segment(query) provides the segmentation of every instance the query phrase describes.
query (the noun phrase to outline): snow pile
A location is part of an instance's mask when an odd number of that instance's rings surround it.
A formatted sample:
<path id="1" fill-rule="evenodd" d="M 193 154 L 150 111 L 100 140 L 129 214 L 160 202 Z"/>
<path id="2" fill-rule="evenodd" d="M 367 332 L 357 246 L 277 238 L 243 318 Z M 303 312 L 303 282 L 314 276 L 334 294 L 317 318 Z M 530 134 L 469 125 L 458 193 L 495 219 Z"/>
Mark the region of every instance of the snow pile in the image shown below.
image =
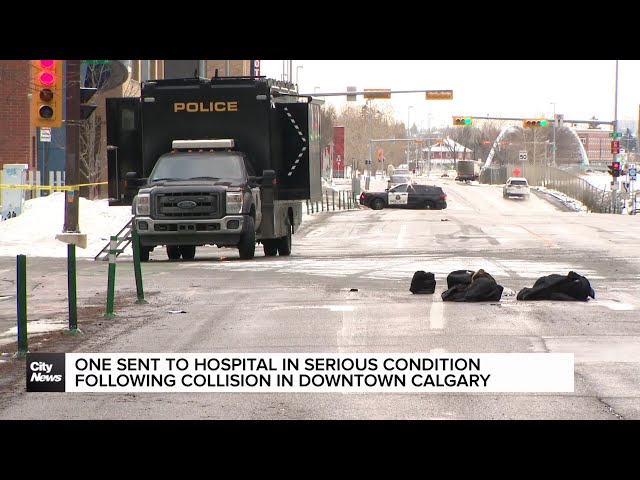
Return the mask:
<path id="1" fill-rule="evenodd" d="M 67 244 L 55 239 L 56 235 L 63 232 L 65 215 L 65 196 L 63 192 L 55 192 L 48 196 L 25 201 L 23 213 L 14 218 L 0 222 L 0 256 L 12 256 L 21 254 L 39 257 L 67 257 Z M 87 235 L 87 249 L 76 248 L 76 257 L 95 257 L 109 241 L 111 235 L 116 235 L 127 223 L 131 218 L 131 206 L 109 206 L 106 199 L 92 201 L 81 197 L 79 208 L 79 226 L 80 232 Z"/>
<path id="2" fill-rule="evenodd" d="M 558 199 L 564 204 L 570 208 L 577 212 L 587 212 L 588 210 L 586 206 L 582 203 L 572 198 L 561 192 L 554 190 L 546 189 L 545 187 L 537 186 L 535 187 L 531 187 L 539 191 L 553 196 Z"/>

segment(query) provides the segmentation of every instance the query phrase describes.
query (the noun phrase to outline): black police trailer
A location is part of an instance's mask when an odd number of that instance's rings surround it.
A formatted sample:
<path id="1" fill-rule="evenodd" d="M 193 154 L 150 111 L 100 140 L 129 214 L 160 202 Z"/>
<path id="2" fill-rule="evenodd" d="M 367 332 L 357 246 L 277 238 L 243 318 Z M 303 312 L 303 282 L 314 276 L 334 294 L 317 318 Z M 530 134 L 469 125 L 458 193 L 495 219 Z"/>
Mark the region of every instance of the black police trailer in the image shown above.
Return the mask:
<path id="1" fill-rule="evenodd" d="M 107 125 L 109 196 L 111 205 L 132 205 L 133 226 L 139 235 L 141 258 L 145 262 L 155 247 L 165 246 L 169 259 L 193 259 L 197 246 L 208 245 L 237 248 L 241 259 L 254 258 L 256 243 L 262 243 L 265 256 L 291 254 L 292 236 L 301 224 L 303 200 L 321 200 L 320 103 L 307 96 L 299 96 L 286 84 L 259 77 L 215 77 L 210 79 L 194 78 L 145 81 L 141 84 L 141 97 L 107 98 Z"/>

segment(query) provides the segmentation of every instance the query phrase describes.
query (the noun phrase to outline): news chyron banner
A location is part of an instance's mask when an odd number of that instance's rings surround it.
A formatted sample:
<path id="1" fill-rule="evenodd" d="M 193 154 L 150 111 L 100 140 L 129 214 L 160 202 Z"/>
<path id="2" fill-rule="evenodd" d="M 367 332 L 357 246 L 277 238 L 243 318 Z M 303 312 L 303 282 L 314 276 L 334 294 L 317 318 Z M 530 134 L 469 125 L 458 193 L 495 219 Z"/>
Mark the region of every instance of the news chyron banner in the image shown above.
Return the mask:
<path id="1" fill-rule="evenodd" d="M 27 392 L 79 392 L 102 393 L 169 392 L 250 392 L 369 393 L 414 393 L 451 392 L 510 393 L 535 392 L 539 393 L 574 392 L 574 353 L 484 353 L 480 354 L 408 353 L 352 353 L 142 353 L 28 353 L 27 358 Z"/>

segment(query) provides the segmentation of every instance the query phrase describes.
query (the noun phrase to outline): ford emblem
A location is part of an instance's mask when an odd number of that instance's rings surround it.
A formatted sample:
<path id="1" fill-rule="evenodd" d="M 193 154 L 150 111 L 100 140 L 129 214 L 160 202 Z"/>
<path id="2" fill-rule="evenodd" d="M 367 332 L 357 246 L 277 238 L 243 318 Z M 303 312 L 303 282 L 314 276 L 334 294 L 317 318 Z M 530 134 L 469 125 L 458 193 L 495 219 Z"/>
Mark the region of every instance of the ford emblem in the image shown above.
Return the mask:
<path id="1" fill-rule="evenodd" d="M 185 200 L 177 203 L 177 205 L 179 208 L 186 209 L 191 209 L 196 207 L 197 206 L 196 202 L 192 201 Z"/>

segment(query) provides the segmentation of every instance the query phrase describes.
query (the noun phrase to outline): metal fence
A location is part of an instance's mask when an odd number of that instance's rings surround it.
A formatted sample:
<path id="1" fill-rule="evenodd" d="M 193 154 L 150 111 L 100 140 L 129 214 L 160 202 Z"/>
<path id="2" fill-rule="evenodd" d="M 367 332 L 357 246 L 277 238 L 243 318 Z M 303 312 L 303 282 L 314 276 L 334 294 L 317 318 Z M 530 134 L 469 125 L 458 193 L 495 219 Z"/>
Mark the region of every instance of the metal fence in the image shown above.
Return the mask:
<path id="1" fill-rule="evenodd" d="M 344 190 L 345 191 L 325 190 L 322 200 L 318 201 L 306 200 L 306 213 L 311 214 L 321 212 L 329 212 L 339 210 L 350 210 L 358 207 L 357 203 L 357 199 L 352 191 Z"/>
<path id="2" fill-rule="evenodd" d="M 539 186 L 560 192 L 584 204 L 588 212 L 601 213 L 617 213 L 618 208 L 612 205 L 611 192 L 594 186 L 576 174 L 553 167 L 544 165 L 523 165 L 517 167 L 521 172 L 519 176 L 525 177 L 531 186 Z M 483 169 L 478 182 L 488 184 L 504 184 L 509 177 L 513 176 L 514 165 L 505 165 L 507 166 Z"/>

